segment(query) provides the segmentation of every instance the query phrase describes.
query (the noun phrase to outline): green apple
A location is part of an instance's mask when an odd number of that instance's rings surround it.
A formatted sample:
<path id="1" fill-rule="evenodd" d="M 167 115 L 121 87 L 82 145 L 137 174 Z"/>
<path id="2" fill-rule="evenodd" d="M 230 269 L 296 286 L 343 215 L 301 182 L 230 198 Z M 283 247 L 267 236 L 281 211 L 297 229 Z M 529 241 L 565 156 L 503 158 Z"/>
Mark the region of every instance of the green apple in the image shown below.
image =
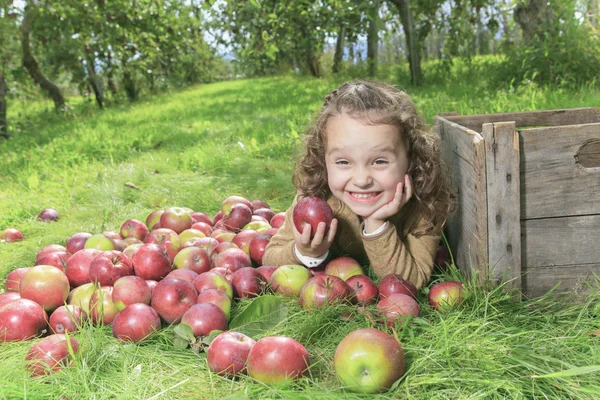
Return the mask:
<path id="1" fill-rule="evenodd" d="M 282 265 L 274 271 L 271 277 L 270 284 L 273 290 L 278 294 L 289 297 L 298 297 L 304 284 L 313 276 L 308 269 L 302 265 L 292 264 L 288 265 Z"/>

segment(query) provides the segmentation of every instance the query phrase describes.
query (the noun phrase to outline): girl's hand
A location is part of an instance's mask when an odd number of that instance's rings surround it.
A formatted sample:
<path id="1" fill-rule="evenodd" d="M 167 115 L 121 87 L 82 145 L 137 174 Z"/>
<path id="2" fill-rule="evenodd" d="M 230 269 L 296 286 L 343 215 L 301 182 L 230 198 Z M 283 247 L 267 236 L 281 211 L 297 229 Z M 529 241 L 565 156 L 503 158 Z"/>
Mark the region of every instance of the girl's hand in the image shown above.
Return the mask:
<path id="1" fill-rule="evenodd" d="M 313 239 L 310 239 L 311 233 L 311 224 L 305 224 L 302 232 L 299 232 L 293 223 L 292 225 L 295 241 L 296 248 L 300 254 L 310 257 L 319 257 L 329 250 L 334 240 L 337 228 L 338 221 L 334 218 L 331 223 L 328 231 L 326 233 L 326 225 L 323 221 L 319 224 Z"/>
<path id="2" fill-rule="evenodd" d="M 372 232 L 378 229 L 390 217 L 394 215 L 411 199 L 413 191 L 412 181 L 409 175 L 405 173 L 404 181 L 397 184 L 394 199 L 380 208 L 364 220 L 366 232 Z"/>

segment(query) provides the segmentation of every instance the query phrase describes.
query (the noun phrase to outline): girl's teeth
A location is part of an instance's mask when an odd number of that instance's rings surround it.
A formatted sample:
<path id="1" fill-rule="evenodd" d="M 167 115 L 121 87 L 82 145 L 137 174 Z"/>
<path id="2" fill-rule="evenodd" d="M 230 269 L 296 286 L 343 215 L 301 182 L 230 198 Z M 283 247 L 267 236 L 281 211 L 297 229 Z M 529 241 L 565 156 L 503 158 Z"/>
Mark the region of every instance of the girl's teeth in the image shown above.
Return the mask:
<path id="1" fill-rule="evenodd" d="M 353 197 L 364 199 L 373 197 L 373 194 L 365 194 L 353 193 Z"/>

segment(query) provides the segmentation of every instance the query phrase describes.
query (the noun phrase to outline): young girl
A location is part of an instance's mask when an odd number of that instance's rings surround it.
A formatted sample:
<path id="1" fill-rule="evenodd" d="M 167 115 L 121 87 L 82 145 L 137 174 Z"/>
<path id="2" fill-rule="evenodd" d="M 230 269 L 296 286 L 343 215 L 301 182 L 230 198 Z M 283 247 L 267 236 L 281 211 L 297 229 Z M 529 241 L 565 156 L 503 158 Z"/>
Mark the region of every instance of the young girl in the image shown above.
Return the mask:
<path id="1" fill-rule="evenodd" d="M 297 189 L 297 195 L 287 212 L 285 221 L 266 248 L 263 258 L 264 265 L 302 264 L 308 267 L 316 267 L 332 256 L 348 255 L 362 264 L 368 262 L 380 278 L 393 272 L 409 280 L 419 288 L 428 283 L 433 267 L 433 261 L 439 246 L 442 229 L 451 205 L 451 193 L 448 181 L 440 165 L 439 139 L 426 125 L 407 94 L 390 85 L 378 82 L 360 80 L 346 83 L 328 94 L 316 121 L 306 134 L 304 152 L 297 165 L 292 181 Z M 310 224 L 306 224 L 302 232 L 297 231 L 292 221 L 293 208 L 299 199 L 306 196 L 316 196 L 326 199 L 335 214 L 328 231 L 324 222 L 320 224 L 312 240 Z"/>

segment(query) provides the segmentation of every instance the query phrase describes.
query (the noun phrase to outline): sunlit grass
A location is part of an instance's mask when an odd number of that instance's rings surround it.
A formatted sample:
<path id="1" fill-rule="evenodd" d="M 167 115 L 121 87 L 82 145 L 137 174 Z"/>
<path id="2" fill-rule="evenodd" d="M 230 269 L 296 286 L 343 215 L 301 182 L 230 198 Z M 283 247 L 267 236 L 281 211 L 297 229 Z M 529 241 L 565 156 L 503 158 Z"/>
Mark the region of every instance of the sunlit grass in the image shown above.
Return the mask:
<path id="1" fill-rule="evenodd" d="M 57 116 L 41 107 L 22 110 L 22 131 L 0 145 L 0 229 L 15 227 L 25 234 L 24 242 L 0 245 L 0 278 L 14 268 L 32 265 L 37 251 L 46 244 L 63 243 L 72 233 L 117 230 L 126 218 L 144 219 L 154 209 L 177 205 L 214 215 L 225 197 L 234 194 L 266 200 L 274 209 L 284 211 L 295 194 L 290 178 L 304 129 L 328 92 L 342 82 L 340 78 L 319 80 L 287 77 L 232 81 L 194 87 L 150 98 L 135 105 L 116 105 L 101 111 L 82 103 L 68 117 Z M 407 355 L 407 372 L 392 390 L 377 397 L 431 399 L 462 398 L 501 399 L 564 398 L 595 399 L 600 391 L 600 344 L 597 336 L 600 325 L 597 287 L 589 297 L 572 304 L 562 303 L 550 296 L 534 301 L 522 301 L 499 288 L 476 286 L 465 280 L 470 293 L 461 307 L 441 314 L 426 305 L 426 293 L 421 294 L 422 316 L 396 333 Z M 265 334 L 290 335 L 305 345 L 312 357 L 310 376 L 285 387 L 270 388 L 244 377 L 233 381 L 209 373 L 204 353 L 176 349 L 162 332 L 139 344 L 122 344 L 112 337 L 110 327 L 87 326 L 75 335 L 82 347 L 72 367 L 48 378 L 30 379 L 26 373 L 24 357 L 32 342 L 0 344 L 0 398 L 136 399 L 163 398 L 369 398 L 344 391 L 333 372 L 332 361 L 337 343 L 352 330 L 373 325 L 374 309 L 361 313 L 346 305 L 310 312 L 302 311 L 295 300 L 287 300 L 289 319 Z M 575 107 L 600 106 L 597 90 L 593 85 L 571 89 L 544 88 L 530 84 L 514 89 L 491 89 L 483 76 L 459 70 L 446 80 L 415 89 L 403 81 L 395 81 L 410 93 L 430 124 L 440 112 L 487 113 Z M 56 208 L 62 217 L 56 223 L 41 223 L 34 217 L 46 207 Z M 454 270 L 441 275 L 440 279 L 463 278 Z M 382 79 L 406 76 L 396 72 L 382 71 Z"/>

